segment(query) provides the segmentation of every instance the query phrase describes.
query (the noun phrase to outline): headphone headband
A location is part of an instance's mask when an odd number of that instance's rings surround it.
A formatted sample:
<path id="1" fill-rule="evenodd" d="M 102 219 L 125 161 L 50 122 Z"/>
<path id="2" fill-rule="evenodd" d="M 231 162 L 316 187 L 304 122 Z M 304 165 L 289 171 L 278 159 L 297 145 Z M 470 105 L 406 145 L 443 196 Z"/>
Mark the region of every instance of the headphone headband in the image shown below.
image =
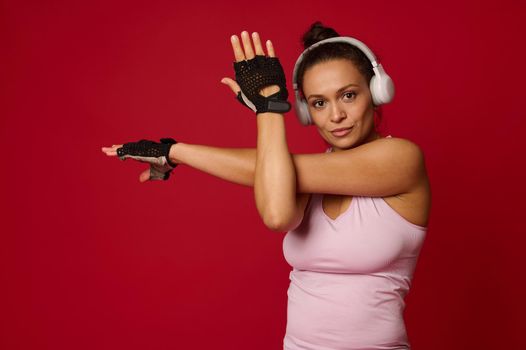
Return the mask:
<path id="1" fill-rule="evenodd" d="M 333 37 L 322 40 L 313 44 L 304 50 L 297 60 L 294 67 L 293 74 L 293 87 L 295 91 L 297 88 L 297 71 L 301 62 L 306 54 L 315 48 L 323 44 L 331 42 L 341 42 L 350 44 L 357 47 L 359 49 L 365 54 L 371 63 L 374 70 L 378 65 L 376 57 L 374 54 L 364 43 L 354 38 L 353 37 L 343 37 Z"/>

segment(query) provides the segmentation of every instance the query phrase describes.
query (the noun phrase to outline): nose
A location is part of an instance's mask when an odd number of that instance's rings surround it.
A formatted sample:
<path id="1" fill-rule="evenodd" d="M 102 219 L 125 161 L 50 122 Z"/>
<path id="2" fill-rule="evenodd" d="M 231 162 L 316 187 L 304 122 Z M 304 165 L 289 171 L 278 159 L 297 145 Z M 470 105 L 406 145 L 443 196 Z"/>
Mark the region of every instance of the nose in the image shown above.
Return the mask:
<path id="1" fill-rule="evenodd" d="M 331 112 L 331 121 L 335 123 L 339 123 L 342 120 L 346 118 L 346 114 L 344 109 L 337 103 L 334 103 Z"/>

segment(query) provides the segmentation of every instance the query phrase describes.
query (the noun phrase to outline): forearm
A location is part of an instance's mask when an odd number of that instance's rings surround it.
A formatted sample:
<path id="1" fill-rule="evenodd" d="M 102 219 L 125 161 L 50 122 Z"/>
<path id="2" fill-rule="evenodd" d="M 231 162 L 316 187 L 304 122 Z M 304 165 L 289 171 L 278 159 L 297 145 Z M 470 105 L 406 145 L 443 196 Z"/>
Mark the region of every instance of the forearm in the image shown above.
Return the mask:
<path id="1" fill-rule="evenodd" d="M 283 115 L 272 113 L 262 113 L 257 116 L 258 133 L 254 187 L 256 205 L 261 216 L 267 226 L 277 230 L 283 230 L 282 223 L 295 215 L 296 201 L 296 176 L 293 158 L 288 149 L 286 138 L 285 125 Z"/>
<path id="2" fill-rule="evenodd" d="M 225 148 L 202 145 L 179 143 L 171 147 L 170 154 L 170 160 L 176 163 L 186 165 L 209 174 L 231 182 L 247 186 L 254 186 L 254 178 L 256 162 L 256 148 Z"/>
<path id="3" fill-rule="evenodd" d="M 272 128 L 258 128 L 258 144 L 260 153 L 258 168 L 260 176 L 256 177 L 256 166 L 257 148 L 225 148 L 194 144 L 178 143 L 171 148 L 169 157 L 172 162 L 188 166 L 225 180 L 245 186 L 254 186 L 256 205 L 263 220 L 268 227 L 283 231 L 281 224 L 288 215 L 294 215 L 289 211 L 296 206 L 293 186 L 298 186 L 297 191 L 300 191 L 300 182 L 296 184 L 294 169 L 301 164 L 296 164 L 297 160 L 301 155 L 295 155 L 288 153 L 288 148 L 285 142 L 281 143 L 275 142 L 278 138 L 285 140 L 284 125 Z M 293 169 L 289 166 L 292 160 L 295 164 Z M 255 178 L 258 178 L 258 185 L 255 186 Z"/>

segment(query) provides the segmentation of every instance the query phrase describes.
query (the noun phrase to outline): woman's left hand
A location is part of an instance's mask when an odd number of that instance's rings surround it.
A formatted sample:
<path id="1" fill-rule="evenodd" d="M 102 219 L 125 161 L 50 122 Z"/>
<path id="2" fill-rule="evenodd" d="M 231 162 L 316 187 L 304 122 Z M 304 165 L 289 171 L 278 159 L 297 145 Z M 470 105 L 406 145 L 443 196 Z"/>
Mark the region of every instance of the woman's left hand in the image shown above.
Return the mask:
<path id="1" fill-rule="evenodd" d="M 265 56 L 259 35 L 256 31 L 252 33 L 252 38 L 255 50 L 254 52 L 249 34 L 246 30 L 241 33 L 241 37 L 243 44 L 243 48 L 241 47 L 239 38 L 235 34 L 231 38 L 231 42 L 236 62 L 253 59 L 257 55 Z M 224 84 L 229 86 L 236 95 L 242 90 L 235 80 L 225 77 L 220 81 Z M 267 97 L 279 91 L 280 89 L 278 85 L 272 85 L 262 88 L 259 92 L 262 96 Z M 275 52 L 271 41 L 267 39 L 266 44 L 267 51 L 269 57 L 275 57 Z"/>

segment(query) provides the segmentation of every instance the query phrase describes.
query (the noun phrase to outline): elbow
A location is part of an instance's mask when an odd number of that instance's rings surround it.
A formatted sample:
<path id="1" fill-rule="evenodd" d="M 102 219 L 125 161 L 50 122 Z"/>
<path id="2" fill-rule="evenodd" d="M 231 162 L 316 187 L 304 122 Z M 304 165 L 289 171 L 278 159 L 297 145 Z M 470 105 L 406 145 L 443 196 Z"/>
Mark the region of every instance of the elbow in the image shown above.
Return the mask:
<path id="1" fill-rule="evenodd" d="M 286 231 L 283 221 L 276 217 L 272 216 L 272 217 L 267 216 L 263 218 L 263 219 L 265 226 L 272 231 L 277 232 L 282 232 Z"/>
<path id="2" fill-rule="evenodd" d="M 271 231 L 278 232 L 286 232 L 293 229 L 297 226 L 295 218 L 284 215 L 278 215 L 272 214 L 274 215 L 266 215 L 263 219 L 264 223 Z"/>

